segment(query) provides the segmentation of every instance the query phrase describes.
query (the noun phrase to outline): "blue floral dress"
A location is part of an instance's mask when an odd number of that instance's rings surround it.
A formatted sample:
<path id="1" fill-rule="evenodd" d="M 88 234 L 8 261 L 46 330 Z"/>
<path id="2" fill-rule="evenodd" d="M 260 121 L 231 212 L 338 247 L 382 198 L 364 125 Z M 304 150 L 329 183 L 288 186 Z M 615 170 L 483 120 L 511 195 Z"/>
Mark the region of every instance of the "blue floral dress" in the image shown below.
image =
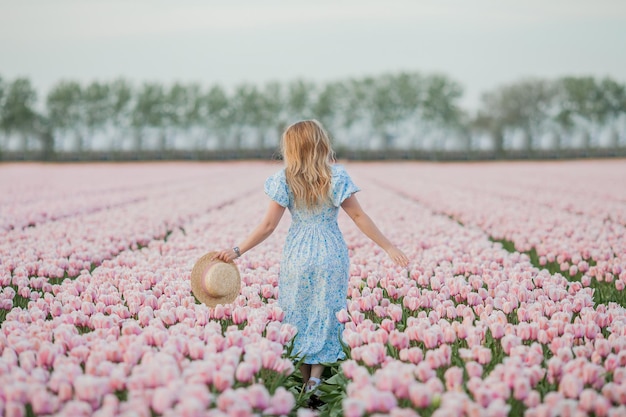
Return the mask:
<path id="1" fill-rule="evenodd" d="M 309 210 L 305 208 L 295 208 L 292 194 L 287 184 L 284 169 L 269 177 L 265 183 L 265 193 L 280 205 L 289 209 L 292 217 L 292 222 L 287 235 L 280 266 L 278 303 L 285 313 L 284 322 L 294 325 L 299 330 L 294 342 L 294 352 L 308 364 L 332 363 L 345 358 L 340 342 L 343 326 L 336 317 L 336 313 L 346 306 L 347 289 L 349 276 L 349 264 L 348 249 L 337 223 L 338 210 L 343 201 L 359 190 L 342 166 L 332 165 L 331 202 L 322 206 L 317 210 Z"/>

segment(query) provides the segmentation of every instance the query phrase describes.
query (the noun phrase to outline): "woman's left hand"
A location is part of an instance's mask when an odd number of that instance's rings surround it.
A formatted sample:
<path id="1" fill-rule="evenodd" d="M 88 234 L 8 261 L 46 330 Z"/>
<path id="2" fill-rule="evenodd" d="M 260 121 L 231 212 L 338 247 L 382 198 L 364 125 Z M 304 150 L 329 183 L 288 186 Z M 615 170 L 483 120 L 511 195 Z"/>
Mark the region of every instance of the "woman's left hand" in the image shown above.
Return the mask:
<path id="1" fill-rule="evenodd" d="M 401 250 L 394 246 L 393 246 L 386 251 L 388 255 L 392 260 L 395 264 L 406 268 L 407 267 L 409 263 L 409 259 L 408 258 Z"/>
<path id="2" fill-rule="evenodd" d="M 234 250 L 232 249 L 228 249 L 218 252 L 217 256 L 215 257 L 225 262 L 230 262 L 237 258 L 238 257 Z"/>

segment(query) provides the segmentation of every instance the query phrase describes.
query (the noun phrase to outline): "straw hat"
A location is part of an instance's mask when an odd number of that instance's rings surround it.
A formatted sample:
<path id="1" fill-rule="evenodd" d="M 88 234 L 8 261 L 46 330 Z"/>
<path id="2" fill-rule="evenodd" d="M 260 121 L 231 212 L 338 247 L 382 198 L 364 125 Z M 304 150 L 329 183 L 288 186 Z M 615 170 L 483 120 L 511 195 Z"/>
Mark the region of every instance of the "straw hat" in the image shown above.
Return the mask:
<path id="1" fill-rule="evenodd" d="M 227 263 L 215 257 L 218 252 L 214 251 L 206 254 L 199 259 L 193 267 L 191 274 L 191 289 L 197 300 L 211 307 L 215 307 L 218 304 L 228 304 L 233 302 L 239 294 L 241 285 L 241 280 L 239 271 L 237 267 L 232 261 Z"/>

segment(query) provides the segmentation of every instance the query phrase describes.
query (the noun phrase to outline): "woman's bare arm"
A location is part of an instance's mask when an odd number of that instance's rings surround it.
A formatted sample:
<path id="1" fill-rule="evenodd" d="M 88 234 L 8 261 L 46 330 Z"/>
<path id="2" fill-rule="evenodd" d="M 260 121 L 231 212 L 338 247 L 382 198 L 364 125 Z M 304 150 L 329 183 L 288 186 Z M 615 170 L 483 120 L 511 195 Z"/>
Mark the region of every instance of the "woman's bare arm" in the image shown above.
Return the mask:
<path id="1" fill-rule="evenodd" d="M 285 208 L 272 200 L 269 205 L 263 219 L 244 241 L 238 245 L 241 254 L 242 254 L 253 248 L 263 241 L 272 234 L 284 214 Z M 227 249 L 219 252 L 218 256 L 216 257 L 224 261 L 228 262 L 236 258 L 237 254 L 231 249 Z"/>
<path id="2" fill-rule="evenodd" d="M 378 228 L 370 217 L 365 212 L 361 207 L 355 195 L 354 194 L 342 202 L 341 206 L 348 215 L 362 232 L 384 250 L 394 262 L 398 265 L 405 267 L 408 265 L 408 259 L 406 255 L 389 241 Z"/>

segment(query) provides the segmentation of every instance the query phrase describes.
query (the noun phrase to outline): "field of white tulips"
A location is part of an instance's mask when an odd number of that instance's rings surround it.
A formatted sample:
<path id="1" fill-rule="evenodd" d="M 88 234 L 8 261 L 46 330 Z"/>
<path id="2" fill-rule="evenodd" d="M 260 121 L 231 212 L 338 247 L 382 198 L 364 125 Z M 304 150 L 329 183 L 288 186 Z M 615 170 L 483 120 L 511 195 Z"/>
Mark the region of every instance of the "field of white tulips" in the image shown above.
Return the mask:
<path id="1" fill-rule="evenodd" d="M 195 260 L 210 250 L 228 248 L 241 241 L 261 218 L 269 201 L 262 191 L 265 178 L 282 167 L 279 163 L 247 162 L 217 163 L 70 164 L 66 165 L 9 164 L 0 166 L 0 416 L 319 416 L 586 416 L 625 416 L 626 408 L 626 161 L 618 160 L 593 161 L 443 164 L 427 163 L 344 163 L 360 190 L 357 197 L 374 222 L 412 259 L 409 270 L 398 268 L 341 213 L 339 223 L 351 252 L 350 282 L 346 307 L 337 317 L 346 324 L 343 336 L 348 360 L 327 366 L 319 409 L 308 409 L 298 368 L 289 350 L 296 329 L 281 322 L 283 314 L 275 303 L 281 251 L 290 221 L 288 213 L 272 237 L 236 261 L 242 275 L 242 291 L 234 304 L 210 309 L 194 300 L 188 280 Z"/>

